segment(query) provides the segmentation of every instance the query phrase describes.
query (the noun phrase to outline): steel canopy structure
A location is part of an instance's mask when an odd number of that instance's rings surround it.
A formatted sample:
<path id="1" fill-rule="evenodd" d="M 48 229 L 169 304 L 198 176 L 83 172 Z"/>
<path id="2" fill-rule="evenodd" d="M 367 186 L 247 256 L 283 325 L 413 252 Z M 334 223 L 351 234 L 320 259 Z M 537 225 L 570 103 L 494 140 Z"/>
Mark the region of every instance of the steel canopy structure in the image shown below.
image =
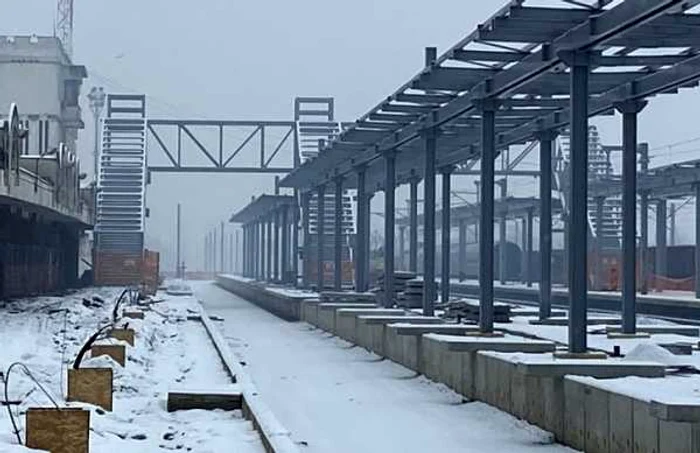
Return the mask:
<path id="1" fill-rule="evenodd" d="M 282 180 L 280 185 L 306 192 L 322 192 L 326 186 L 342 178 L 344 186 L 358 188 L 358 251 L 364 250 L 368 232 L 364 213 L 373 191 L 384 190 L 386 202 L 386 250 L 393 250 L 395 220 L 394 186 L 410 182 L 412 213 L 417 203 L 415 185 L 421 178 L 424 183 L 424 265 L 426 282 L 434 280 L 435 248 L 435 173 L 443 174 L 443 187 L 449 187 L 449 179 L 456 166 L 471 168 L 475 160 L 481 161 L 480 244 L 481 330 L 485 335 L 493 333 L 494 159 L 510 145 L 538 141 L 540 146 L 542 218 L 551 218 L 552 142 L 563 127 L 569 128 L 571 136 L 569 241 L 568 248 L 570 305 L 569 352 L 576 354 L 586 352 L 587 287 L 588 117 L 619 112 L 623 117 L 623 333 L 636 333 L 635 300 L 637 117 L 649 97 L 695 86 L 700 75 L 700 18 L 695 9 L 700 0 L 539 1 L 513 0 L 438 58 L 436 48 L 426 48 L 425 68 L 323 147 L 317 158 L 305 163 Z M 543 272 L 540 316 L 549 317 L 551 286 Z M 551 254 L 551 222 L 541 222 L 540 243 L 545 244 L 544 257 Z M 424 314 L 432 315 L 435 296 L 431 285 L 425 285 Z M 393 254 L 385 254 L 385 269 L 393 269 Z M 364 290 L 363 274 L 359 272 L 357 289 Z M 386 304 L 391 304 L 391 288 L 385 288 Z"/>

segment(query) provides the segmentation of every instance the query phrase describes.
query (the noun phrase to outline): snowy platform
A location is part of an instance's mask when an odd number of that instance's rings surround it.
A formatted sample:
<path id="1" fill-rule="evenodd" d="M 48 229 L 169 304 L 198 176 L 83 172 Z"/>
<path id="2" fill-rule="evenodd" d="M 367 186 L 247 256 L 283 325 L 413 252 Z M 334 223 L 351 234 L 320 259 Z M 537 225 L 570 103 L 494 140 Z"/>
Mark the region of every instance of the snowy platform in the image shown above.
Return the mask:
<path id="1" fill-rule="evenodd" d="M 399 322 L 392 324 L 388 324 L 385 329 L 385 354 L 387 358 L 408 368 L 415 371 L 419 371 L 420 353 L 422 347 L 423 335 L 429 333 L 434 333 L 452 335 L 463 335 L 469 332 L 474 332 L 479 330 L 478 326 L 461 324 L 411 324 Z"/>
<path id="2" fill-rule="evenodd" d="M 340 337 L 353 343 L 357 343 L 357 319 L 361 316 L 387 316 L 400 317 L 407 316 L 409 313 L 401 309 L 367 308 L 341 308 L 334 311 L 335 315 L 334 328 L 331 332 Z"/>
<path id="3" fill-rule="evenodd" d="M 653 334 L 673 334 L 694 337 L 700 336 L 700 328 L 694 326 L 676 325 L 638 325 L 636 328 L 637 332 Z M 606 326 L 606 333 L 617 333 L 621 332 L 621 326 Z"/>
<path id="4" fill-rule="evenodd" d="M 304 444 L 303 451 L 310 453 L 404 452 L 414 453 L 438 450 L 442 453 L 461 453 L 466 451 L 524 453 L 534 452 L 561 453 L 571 450 L 553 443 L 550 434 L 529 425 L 482 403 L 463 404 L 463 397 L 408 370 L 387 360 L 379 361 L 376 356 L 360 348 L 352 348 L 344 341 L 327 335 L 304 324 L 285 322 L 250 303 L 212 285 L 200 284 L 194 290 L 209 312 L 224 317 L 223 335 L 256 384 L 259 390 L 279 419 L 291 431 L 294 441 Z"/>
<path id="5" fill-rule="evenodd" d="M 310 292 L 292 289 L 269 286 L 261 282 L 257 282 L 229 275 L 217 275 L 215 284 L 241 297 L 288 321 L 301 321 L 302 301 L 312 298 L 318 298 L 318 294 Z"/>

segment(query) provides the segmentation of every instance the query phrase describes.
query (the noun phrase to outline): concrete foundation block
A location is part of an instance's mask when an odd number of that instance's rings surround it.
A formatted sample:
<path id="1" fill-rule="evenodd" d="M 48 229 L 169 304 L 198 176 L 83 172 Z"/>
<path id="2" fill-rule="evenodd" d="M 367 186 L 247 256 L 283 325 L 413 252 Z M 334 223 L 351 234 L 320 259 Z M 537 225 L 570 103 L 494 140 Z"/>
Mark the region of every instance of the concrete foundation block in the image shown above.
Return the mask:
<path id="1" fill-rule="evenodd" d="M 634 453 L 659 453 L 659 420 L 650 415 L 648 403 L 635 399 L 633 402 L 633 421 L 634 443 Z"/>
<path id="2" fill-rule="evenodd" d="M 633 399 L 629 397 L 611 392 L 608 397 L 609 399 L 609 412 L 610 434 L 609 443 L 610 453 L 634 453 L 634 434 L 633 411 Z"/>
<path id="3" fill-rule="evenodd" d="M 565 379 L 564 382 L 565 405 L 564 410 L 564 427 L 563 442 L 567 445 L 577 450 L 583 451 L 585 448 L 585 385 L 575 380 Z"/>
<path id="4" fill-rule="evenodd" d="M 400 363 L 404 366 L 419 373 L 423 373 L 423 368 L 421 367 L 422 357 L 422 336 L 405 336 L 397 335 L 400 339 L 401 349 Z"/>
<path id="5" fill-rule="evenodd" d="M 637 325 L 636 330 L 639 332 L 651 334 L 673 334 L 694 337 L 700 336 L 700 328 L 695 326 L 673 325 Z M 617 333 L 621 332 L 621 326 L 606 326 L 606 333 Z"/>
<path id="6" fill-rule="evenodd" d="M 609 409 L 609 393 L 608 391 L 589 386 L 584 388 L 585 402 L 584 408 L 585 412 L 585 451 L 592 453 L 609 453 L 610 426 Z"/>
<path id="7" fill-rule="evenodd" d="M 357 320 L 358 316 L 392 316 L 399 317 L 407 315 L 404 310 L 394 309 L 364 308 L 338 308 L 335 310 L 334 327 L 332 332 L 338 336 L 354 344 L 357 344 L 356 338 Z M 324 307 L 319 306 L 320 311 L 319 315 L 321 318 Z"/>
<path id="8" fill-rule="evenodd" d="M 693 432 L 697 432 L 697 427 L 690 423 L 675 422 L 659 420 L 659 453 L 697 453 L 700 446 L 694 438 L 698 435 Z"/>
<path id="9" fill-rule="evenodd" d="M 306 299 L 301 302 L 301 320 L 310 324 L 314 326 L 318 326 L 318 306 L 321 302 L 317 299 Z"/>

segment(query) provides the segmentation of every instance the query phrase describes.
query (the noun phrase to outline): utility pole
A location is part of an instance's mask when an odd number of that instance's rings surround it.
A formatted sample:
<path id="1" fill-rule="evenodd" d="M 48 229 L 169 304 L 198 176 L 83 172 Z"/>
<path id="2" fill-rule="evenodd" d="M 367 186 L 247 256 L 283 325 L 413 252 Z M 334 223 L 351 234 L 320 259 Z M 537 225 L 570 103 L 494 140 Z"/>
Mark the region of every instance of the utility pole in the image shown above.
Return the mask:
<path id="1" fill-rule="evenodd" d="M 176 278 L 183 278 L 181 267 L 181 205 L 179 202 L 177 205 L 177 220 L 176 243 Z"/>

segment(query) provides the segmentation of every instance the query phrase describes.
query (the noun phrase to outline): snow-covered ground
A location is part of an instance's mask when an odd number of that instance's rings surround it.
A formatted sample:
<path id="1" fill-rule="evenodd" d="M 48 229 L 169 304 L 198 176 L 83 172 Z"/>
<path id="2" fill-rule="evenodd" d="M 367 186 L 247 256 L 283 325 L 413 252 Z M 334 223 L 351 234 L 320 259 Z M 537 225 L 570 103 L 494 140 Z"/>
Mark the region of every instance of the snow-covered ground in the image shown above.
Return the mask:
<path id="1" fill-rule="evenodd" d="M 85 360 L 82 366 L 111 366 L 114 370 L 114 410 L 110 413 L 88 405 L 65 402 L 66 386 L 66 369 L 71 366 L 78 350 L 89 336 L 109 319 L 118 290 L 102 289 L 84 292 L 61 298 L 42 298 L 18 301 L 0 307 L 0 370 L 5 370 L 12 362 L 23 362 L 60 405 L 91 408 L 90 451 L 97 453 L 110 452 L 150 453 L 162 450 L 177 450 L 197 452 L 219 452 L 256 453 L 264 451 L 259 437 L 250 423 L 242 419 L 240 412 L 206 411 L 186 411 L 167 413 L 165 406 L 167 389 L 226 389 L 233 388 L 201 323 L 187 320 L 187 315 L 199 312 L 200 306 L 193 297 L 166 297 L 162 303 L 155 304 L 144 320 L 129 320 L 130 326 L 136 330 L 136 346 L 128 348 L 126 368 L 121 367 L 104 356 Z M 21 406 L 12 408 L 19 416 L 15 419 L 23 426 L 25 408 L 37 406 L 50 407 L 50 402 L 21 371 L 16 370 L 10 375 L 9 400 L 22 400 Z M 0 408 L 0 452 L 16 452 L 29 451 L 17 445 L 5 406 Z M 97 294 L 106 302 L 102 307 L 85 307 L 81 301 L 84 297 L 90 299 Z"/>
<path id="2" fill-rule="evenodd" d="M 229 344 L 251 376 L 261 394 L 281 423 L 292 432 L 293 438 L 306 451 L 323 453 L 392 452 L 411 453 L 439 451 L 443 453 L 484 452 L 564 452 L 573 450 L 553 443 L 550 434 L 484 404 L 464 401 L 461 396 L 406 369 L 312 328 L 304 323 L 288 323 L 208 282 L 194 285 L 195 293 L 209 313 L 221 316 L 225 319 L 221 327 Z"/>

